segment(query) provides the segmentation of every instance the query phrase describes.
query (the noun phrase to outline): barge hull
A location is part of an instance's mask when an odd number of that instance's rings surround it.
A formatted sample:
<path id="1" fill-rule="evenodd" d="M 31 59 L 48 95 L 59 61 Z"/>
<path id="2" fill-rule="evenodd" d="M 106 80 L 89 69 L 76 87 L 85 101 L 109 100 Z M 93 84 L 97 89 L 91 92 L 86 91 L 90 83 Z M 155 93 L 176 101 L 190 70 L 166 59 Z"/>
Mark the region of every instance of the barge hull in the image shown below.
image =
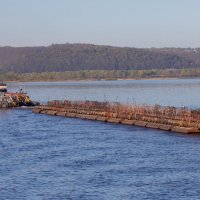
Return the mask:
<path id="1" fill-rule="evenodd" d="M 169 118 L 169 117 L 165 119 L 162 115 L 161 118 L 157 117 L 149 116 L 139 116 L 138 118 L 138 114 L 134 113 L 130 117 L 130 113 L 125 116 L 124 113 L 119 113 L 103 110 L 104 109 L 98 110 L 95 106 L 93 109 L 89 108 L 90 109 L 84 109 L 80 107 L 74 108 L 76 107 L 71 106 L 67 107 L 63 106 L 55 106 L 49 105 L 47 106 L 38 106 L 33 109 L 33 113 L 44 114 L 66 117 L 71 118 L 77 118 L 81 119 L 106 122 L 118 124 L 131 125 L 148 128 L 174 132 L 188 134 L 196 134 L 200 135 L 200 125 L 199 127 L 200 122 L 198 121 L 194 121 L 193 119 L 193 122 L 189 124 L 185 123 L 182 119 L 179 124 L 179 122 L 177 118 Z M 134 120 L 133 118 L 134 115 Z"/>

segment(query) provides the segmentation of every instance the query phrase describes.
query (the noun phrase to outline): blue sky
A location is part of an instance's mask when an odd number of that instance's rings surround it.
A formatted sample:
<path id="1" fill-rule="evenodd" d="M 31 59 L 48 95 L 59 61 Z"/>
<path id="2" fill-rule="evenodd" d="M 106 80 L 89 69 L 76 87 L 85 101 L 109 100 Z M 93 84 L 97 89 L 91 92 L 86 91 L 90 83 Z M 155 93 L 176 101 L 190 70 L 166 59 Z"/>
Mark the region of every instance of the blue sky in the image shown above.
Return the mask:
<path id="1" fill-rule="evenodd" d="M 53 43 L 87 43 L 119 46 L 142 47 L 200 47 L 200 0 L 0 0 L 0 46 L 28 46 L 49 45 Z"/>

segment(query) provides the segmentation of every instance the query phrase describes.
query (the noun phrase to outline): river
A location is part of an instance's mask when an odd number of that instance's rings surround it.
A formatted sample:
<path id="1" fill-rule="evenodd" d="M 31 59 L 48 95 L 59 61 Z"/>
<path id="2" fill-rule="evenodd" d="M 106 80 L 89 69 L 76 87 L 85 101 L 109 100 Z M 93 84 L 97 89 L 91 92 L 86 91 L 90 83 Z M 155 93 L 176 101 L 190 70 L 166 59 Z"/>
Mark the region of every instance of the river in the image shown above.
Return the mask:
<path id="1" fill-rule="evenodd" d="M 142 128 L 133 126 L 120 125 L 76 119 L 33 114 L 30 109 L 20 108 L 21 109 L 0 110 L 0 199 L 68 199 L 99 200 L 106 199 L 165 200 L 171 199 L 182 200 L 199 199 L 200 190 L 198 186 L 200 185 L 200 137 Z M 16 91 L 22 89 L 28 92 L 33 100 L 44 102 L 55 99 L 85 100 L 114 101 L 129 103 L 170 105 L 179 107 L 184 106 L 195 108 L 200 108 L 200 79 L 177 79 L 172 80 L 107 81 L 59 82 L 8 83 L 9 91 Z"/>

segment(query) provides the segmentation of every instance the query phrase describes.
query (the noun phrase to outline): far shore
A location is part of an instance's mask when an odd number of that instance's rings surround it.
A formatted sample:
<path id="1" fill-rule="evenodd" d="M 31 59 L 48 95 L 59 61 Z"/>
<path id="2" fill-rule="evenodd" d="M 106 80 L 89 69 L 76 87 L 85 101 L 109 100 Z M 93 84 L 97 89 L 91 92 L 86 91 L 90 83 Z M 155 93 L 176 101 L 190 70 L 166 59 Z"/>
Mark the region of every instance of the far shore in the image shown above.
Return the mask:
<path id="1" fill-rule="evenodd" d="M 89 79 L 73 80 L 75 79 L 71 80 L 33 80 L 29 81 L 28 79 L 27 81 L 21 80 L 11 80 L 13 81 L 7 80 L 3 82 L 10 83 L 27 82 L 53 82 L 51 83 L 56 82 L 90 82 L 95 81 L 93 82 L 98 81 L 127 81 L 132 80 L 136 81 L 147 80 L 176 80 L 180 79 L 178 80 L 185 79 L 199 79 L 200 77 L 156 77 L 152 78 L 153 77 L 149 78 L 136 78 L 120 79 L 122 78 L 116 79 Z"/>
<path id="2" fill-rule="evenodd" d="M 163 69 L 157 70 L 159 69 L 135 70 L 87 70 L 75 71 L 53 72 L 34 72 L 30 73 L 4 72 L 0 73 L 0 81 L 9 82 L 74 82 L 97 81 L 110 81 L 141 80 L 158 80 L 189 79 L 200 78 L 200 69 L 188 69 Z"/>

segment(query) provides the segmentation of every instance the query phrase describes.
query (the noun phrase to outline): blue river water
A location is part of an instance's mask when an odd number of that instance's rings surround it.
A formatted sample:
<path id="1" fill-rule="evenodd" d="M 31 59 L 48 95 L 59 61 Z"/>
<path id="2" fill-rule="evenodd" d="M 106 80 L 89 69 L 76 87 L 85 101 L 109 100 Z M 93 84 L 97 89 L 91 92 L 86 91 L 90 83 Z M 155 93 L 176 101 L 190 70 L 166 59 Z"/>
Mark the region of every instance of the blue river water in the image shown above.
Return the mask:
<path id="1" fill-rule="evenodd" d="M 171 199 L 182 200 L 192 200 L 200 199 L 200 137 L 142 128 L 133 126 L 120 125 L 84 120 L 33 114 L 30 109 L 20 108 L 21 109 L 0 110 L 0 199 L 67 199 L 100 200 L 104 199 L 165 200 Z M 47 101 L 53 99 L 76 99 L 117 100 L 124 102 L 131 103 L 131 99 L 139 103 L 150 104 L 160 103 L 164 105 L 186 106 L 200 108 L 200 79 L 195 79 L 180 80 L 163 80 L 119 81 L 78 82 L 46 83 L 9 83 L 9 89 L 14 92 L 20 88 L 28 91 L 33 100 Z"/>

